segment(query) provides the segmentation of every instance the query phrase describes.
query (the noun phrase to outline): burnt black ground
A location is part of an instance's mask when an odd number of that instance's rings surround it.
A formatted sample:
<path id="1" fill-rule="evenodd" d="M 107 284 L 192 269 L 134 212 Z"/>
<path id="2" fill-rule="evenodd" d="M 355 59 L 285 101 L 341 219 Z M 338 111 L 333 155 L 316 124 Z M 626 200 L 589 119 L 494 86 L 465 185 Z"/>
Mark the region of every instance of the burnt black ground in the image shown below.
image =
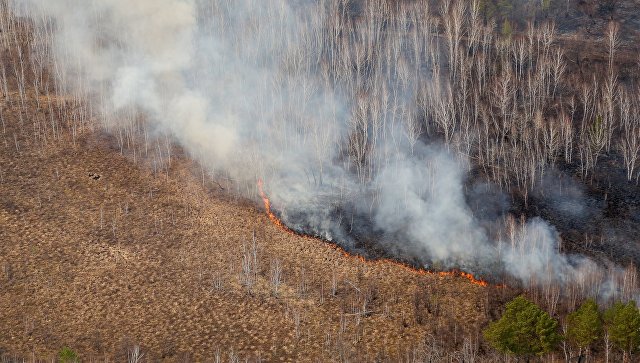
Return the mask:
<path id="1" fill-rule="evenodd" d="M 481 172 L 474 171 L 467 176 L 465 188 L 468 205 L 480 223 L 490 228 L 508 215 L 528 218 L 541 217 L 555 227 L 559 234 L 563 252 L 585 254 L 600 262 L 611 261 L 623 265 L 630 263 L 640 264 L 640 187 L 637 180 L 628 181 L 621 156 L 613 145 L 610 151 L 601 155 L 594 171 L 585 177 L 581 175 L 575 151 L 573 164 L 566 164 L 560 160 L 549 169 L 525 199 L 522 191 L 514 187 L 508 194 L 489 184 Z M 607 63 L 606 30 L 611 21 L 620 27 L 620 42 L 615 59 L 619 83 L 629 84 L 640 79 L 640 0 L 601 1 L 595 0 L 571 0 L 566 1 L 551 1 L 549 9 L 538 11 L 532 19 L 525 1 L 514 1 L 511 13 L 506 15 L 513 23 L 515 35 L 526 30 L 528 19 L 538 23 L 554 21 L 558 35 L 557 41 L 568 59 L 566 73 L 568 77 L 575 77 L 585 80 L 602 73 Z M 336 242 L 351 251 L 374 258 L 391 257 L 416 265 L 423 265 L 429 262 L 428 253 L 415 248 L 402 248 L 405 239 L 397 235 L 388 235 L 377 229 L 367 213 L 358 213 L 354 206 L 333 206 L 331 212 L 339 222 Z M 294 224 L 298 220 L 294 214 L 288 221 L 299 232 L 314 234 L 311 227 Z M 362 8 L 354 1 L 347 11 L 355 20 Z M 569 97 L 576 90 L 564 89 L 564 97 Z"/>

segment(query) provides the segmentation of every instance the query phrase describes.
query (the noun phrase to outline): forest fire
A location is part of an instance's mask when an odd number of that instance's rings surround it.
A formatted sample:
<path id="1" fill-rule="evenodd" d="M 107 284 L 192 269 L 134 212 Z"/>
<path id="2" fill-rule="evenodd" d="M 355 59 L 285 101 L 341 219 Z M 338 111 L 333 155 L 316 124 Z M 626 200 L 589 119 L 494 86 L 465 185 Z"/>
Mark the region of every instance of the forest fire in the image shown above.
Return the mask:
<path id="1" fill-rule="evenodd" d="M 475 278 L 472 274 L 457 270 L 445 271 L 432 271 L 420 268 L 417 268 L 405 263 L 387 258 L 381 259 L 371 260 L 359 255 L 351 254 L 338 245 L 327 241 L 321 240 L 340 252 L 345 256 L 349 258 L 357 259 L 366 264 L 374 265 L 391 264 L 420 275 L 435 275 L 443 277 L 451 276 L 454 277 L 462 277 L 476 285 L 485 287 L 489 286 L 489 282 Z M 286 226 L 273 212 L 271 208 L 271 202 L 264 192 L 262 179 L 259 179 L 257 183 L 259 194 L 263 201 L 266 213 L 272 223 L 287 233 L 300 237 L 319 240 L 318 238 L 294 231 Z"/>

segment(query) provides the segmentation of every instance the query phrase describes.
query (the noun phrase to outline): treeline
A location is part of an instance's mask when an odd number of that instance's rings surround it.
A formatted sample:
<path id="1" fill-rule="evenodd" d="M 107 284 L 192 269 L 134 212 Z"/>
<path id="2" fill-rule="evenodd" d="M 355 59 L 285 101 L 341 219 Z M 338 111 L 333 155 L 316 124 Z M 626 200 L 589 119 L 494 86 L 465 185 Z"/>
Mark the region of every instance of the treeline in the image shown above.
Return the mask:
<path id="1" fill-rule="evenodd" d="M 567 362 L 576 360 L 580 362 L 591 361 L 601 357 L 605 362 L 632 362 L 634 353 L 640 350 L 640 313 L 634 301 L 624 302 L 616 302 L 603 311 L 593 299 L 586 300 L 574 311 L 563 317 L 558 321 L 540 307 L 523 296 L 519 296 L 506 304 L 505 310 L 500 319 L 491 323 L 484 331 L 484 337 L 493 348 L 505 354 L 529 360 L 535 357 L 542 357 L 550 353 L 561 351 Z"/>

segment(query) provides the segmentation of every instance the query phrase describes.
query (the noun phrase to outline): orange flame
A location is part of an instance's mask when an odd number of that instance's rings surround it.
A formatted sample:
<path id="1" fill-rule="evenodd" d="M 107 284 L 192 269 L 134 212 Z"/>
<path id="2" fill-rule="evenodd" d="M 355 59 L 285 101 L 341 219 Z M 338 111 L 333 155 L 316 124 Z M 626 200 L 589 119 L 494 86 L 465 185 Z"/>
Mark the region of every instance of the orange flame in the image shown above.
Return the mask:
<path id="1" fill-rule="evenodd" d="M 272 222 L 277 226 L 292 234 L 297 234 L 292 230 L 285 226 L 282 222 L 271 210 L 271 205 L 270 201 L 267 197 L 263 190 L 263 183 L 262 179 L 258 179 L 258 185 L 259 193 L 264 203 L 265 208 L 267 215 Z"/>
<path id="2" fill-rule="evenodd" d="M 374 265 L 390 264 L 419 275 L 433 275 L 443 277 L 461 277 L 466 279 L 476 285 L 485 287 L 489 286 L 489 282 L 476 278 L 471 274 L 460 270 L 442 271 L 432 271 L 421 268 L 414 267 L 406 263 L 386 258 L 373 260 L 370 260 L 360 255 L 353 255 L 349 253 L 344 249 L 336 244 L 321 240 L 321 241 L 330 245 L 331 247 L 340 252 L 346 257 L 359 260 L 363 263 Z M 287 233 L 300 237 L 318 240 L 320 239 L 294 231 L 285 225 L 272 211 L 270 201 L 264 192 L 262 179 L 259 179 L 257 184 L 260 196 L 263 201 L 266 213 L 272 223 Z M 497 285 L 497 287 L 505 287 L 502 285 Z"/>

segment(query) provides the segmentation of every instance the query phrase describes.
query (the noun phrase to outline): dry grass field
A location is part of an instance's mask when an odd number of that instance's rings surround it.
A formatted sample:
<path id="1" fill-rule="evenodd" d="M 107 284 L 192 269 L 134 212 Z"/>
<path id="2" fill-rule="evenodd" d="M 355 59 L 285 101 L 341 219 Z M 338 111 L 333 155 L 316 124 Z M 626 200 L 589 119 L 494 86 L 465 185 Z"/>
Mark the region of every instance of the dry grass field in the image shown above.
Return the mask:
<path id="1" fill-rule="evenodd" d="M 83 361 L 124 361 L 137 345 L 147 361 L 259 361 L 410 361 L 422 357 L 442 359 L 482 353 L 481 330 L 491 315 L 489 306 L 509 298 L 507 289 L 476 286 L 464 278 L 422 275 L 389 263 L 370 263 L 349 257 L 322 241 L 290 235 L 272 224 L 259 203 L 234 197 L 232 193 L 199 176 L 199 168 L 175 149 L 167 172 L 161 173 L 128 156 L 122 156 L 114 138 L 91 124 L 73 128 L 64 124 L 55 138 L 45 138 L 46 120 L 55 109 L 35 105 L 37 96 L 26 94 L 27 105 L 21 106 L 17 96 L 1 103 L 3 120 L 0 148 L 0 355 L 52 361 L 62 347 L 71 347 Z"/>

